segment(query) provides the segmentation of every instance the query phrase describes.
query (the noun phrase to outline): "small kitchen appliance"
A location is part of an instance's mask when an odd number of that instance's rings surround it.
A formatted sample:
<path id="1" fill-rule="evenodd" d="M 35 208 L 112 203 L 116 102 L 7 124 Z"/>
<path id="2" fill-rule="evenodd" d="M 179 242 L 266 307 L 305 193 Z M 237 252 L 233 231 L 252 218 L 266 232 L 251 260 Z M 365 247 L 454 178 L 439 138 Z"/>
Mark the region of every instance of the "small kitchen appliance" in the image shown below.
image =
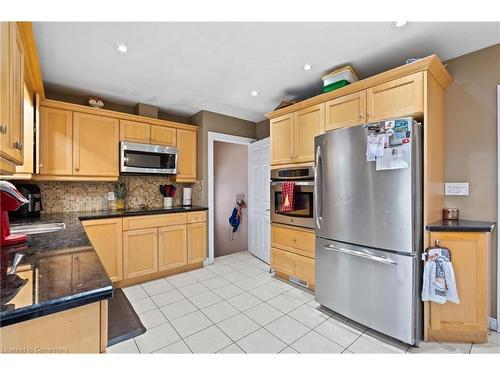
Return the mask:
<path id="1" fill-rule="evenodd" d="M 191 206 L 192 204 L 192 188 L 183 188 L 183 206 Z"/>
<path id="2" fill-rule="evenodd" d="M 10 218 L 33 218 L 40 217 L 40 214 L 43 209 L 40 189 L 37 185 L 33 184 L 16 184 L 17 189 L 24 197 L 28 199 L 28 204 L 23 205 L 17 210 L 9 213 Z"/>
<path id="3" fill-rule="evenodd" d="M 10 234 L 10 226 L 8 212 L 16 210 L 23 205 L 29 202 L 16 188 L 12 183 L 5 181 L 0 181 L 0 247 L 17 244 L 27 241 L 27 234 Z"/>
<path id="4" fill-rule="evenodd" d="M 177 174 L 177 166 L 178 152 L 177 148 L 162 145 L 152 144 L 145 144 L 122 141 L 120 143 L 120 174 L 136 174 L 143 175 L 147 174 L 166 175 L 173 175 Z"/>

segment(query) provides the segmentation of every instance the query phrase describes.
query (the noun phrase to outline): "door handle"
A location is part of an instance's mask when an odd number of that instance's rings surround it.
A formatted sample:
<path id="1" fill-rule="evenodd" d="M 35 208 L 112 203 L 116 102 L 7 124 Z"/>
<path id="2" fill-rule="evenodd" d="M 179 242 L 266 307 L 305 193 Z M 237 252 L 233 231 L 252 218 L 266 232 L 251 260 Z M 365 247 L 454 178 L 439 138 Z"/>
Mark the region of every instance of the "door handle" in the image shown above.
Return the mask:
<path id="1" fill-rule="evenodd" d="M 322 228 L 321 227 L 322 216 L 323 194 L 323 188 L 322 171 L 323 165 L 321 152 L 321 148 L 322 147 L 318 146 L 316 152 L 314 174 L 315 179 L 314 188 L 314 204 L 316 213 L 315 218 L 316 216 L 316 224 L 318 229 Z"/>
<path id="2" fill-rule="evenodd" d="M 345 254 L 359 257 L 385 264 L 393 265 L 397 265 L 397 262 L 391 258 L 382 257 L 360 251 L 353 250 L 340 247 L 332 245 L 326 245 L 323 247 L 325 250 L 329 250 Z"/>

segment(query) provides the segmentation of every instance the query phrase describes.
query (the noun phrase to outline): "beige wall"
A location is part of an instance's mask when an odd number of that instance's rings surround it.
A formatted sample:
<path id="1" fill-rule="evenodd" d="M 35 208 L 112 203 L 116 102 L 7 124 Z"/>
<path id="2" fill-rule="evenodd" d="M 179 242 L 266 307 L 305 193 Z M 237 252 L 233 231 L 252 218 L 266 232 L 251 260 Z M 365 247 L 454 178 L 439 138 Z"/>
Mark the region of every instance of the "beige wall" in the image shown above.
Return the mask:
<path id="1" fill-rule="evenodd" d="M 247 170 L 248 154 L 246 145 L 242 145 L 219 142 L 214 142 L 214 250 L 215 257 L 242 251 L 248 250 L 248 222 L 247 209 L 242 209 L 242 222 L 237 232 L 231 235 L 232 228 L 228 221 L 236 202 L 236 195 L 241 193 L 248 197 L 248 175 Z"/>
<path id="2" fill-rule="evenodd" d="M 500 82 L 500 44 L 447 61 L 447 69 L 453 78 L 453 82 L 447 89 L 445 95 L 445 133 L 446 137 L 445 154 L 445 177 L 447 182 L 470 182 L 470 195 L 465 197 L 451 196 L 446 197 L 446 206 L 460 208 L 460 218 L 493 221 L 497 221 L 497 120 L 496 116 L 497 106 L 497 86 Z M 492 316 L 496 316 L 496 292 L 497 262 L 496 229 L 493 238 L 492 263 L 492 287 L 491 304 Z"/>
<path id="3" fill-rule="evenodd" d="M 207 111 L 201 111 L 190 118 L 190 122 L 198 126 L 198 145 L 197 154 L 198 160 L 197 164 L 198 172 L 198 180 L 204 180 L 202 197 L 204 206 L 208 204 L 208 190 L 206 184 L 208 173 L 208 132 L 215 132 L 239 136 L 251 138 L 256 138 L 256 123 L 229 116 Z"/>
<path id="4" fill-rule="evenodd" d="M 261 140 L 270 136 L 270 124 L 269 119 L 266 119 L 262 121 L 257 123 L 256 124 L 256 136 L 257 140 Z"/>

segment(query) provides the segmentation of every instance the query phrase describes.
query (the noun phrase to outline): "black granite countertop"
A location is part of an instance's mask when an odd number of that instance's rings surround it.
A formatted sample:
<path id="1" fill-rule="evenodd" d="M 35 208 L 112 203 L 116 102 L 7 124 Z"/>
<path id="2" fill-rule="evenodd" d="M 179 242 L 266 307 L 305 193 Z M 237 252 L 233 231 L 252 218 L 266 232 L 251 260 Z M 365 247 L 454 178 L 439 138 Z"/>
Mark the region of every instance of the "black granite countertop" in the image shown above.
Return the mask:
<path id="1" fill-rule="evenodd" d="M 436 232 L 492 232 L 496 224 L 495 222 L 480 221 L 460 219 L 458 220 L 443 220 L 427 225 L 426 228 L 427 231 Z"/>
<path id="2" fill-rule="evenodd" d="M 184 212 L 197 211 L 204 211 L 209 209 L 203 206 L 175 206 L 171 208 L 156 207 L 148 208 L 128 208 L 124 210 L 105 210 L 101 211 L 85 212 L 77 213 L 80 220 L 88 220 L 109 218 L 124 217 L 135 216 L 150 215 L 163 214 Z"/>

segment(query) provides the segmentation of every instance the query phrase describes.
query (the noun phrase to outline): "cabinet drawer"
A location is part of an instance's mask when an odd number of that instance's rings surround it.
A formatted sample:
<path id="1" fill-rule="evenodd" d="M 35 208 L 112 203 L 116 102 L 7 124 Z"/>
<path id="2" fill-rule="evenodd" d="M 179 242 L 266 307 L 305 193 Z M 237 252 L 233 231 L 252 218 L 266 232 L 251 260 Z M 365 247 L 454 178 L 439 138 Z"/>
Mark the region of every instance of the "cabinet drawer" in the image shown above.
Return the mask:
<path id="1" fill-rule="evenodd" d="M 198 212 L 191 212 L 187 213 L 187 221 L 188 223 L 205 222 L 206 220 L 206 215 L 207 217 L 206 211 L 202 211 Z"/>
<path id="2" fill-rule="evenodd" d="M 315 285 L 315 262 L 313 259 L 292 253 L 280 249 L 272 248 L 271 261 L 271 265 L 273 269 L 283 274 L 297 278 L 308 283 L 309 288 L 313 289 Z"/>
<path id="3" fill-rule="evenodd" d="M 272 225 L 271 231 L 272 235 L 272 246 L 301 255 L 313 258 L 315 257 L 315 237 L 314 232 L 305 230 L 288 228 L 283 226 L 276 225 Z"/>
<path id="4" fill-rule="evenodd" d="M 123 231 L 148 228 L 160 227 L 171 225 L 175 225 L 186 224 L 186 213 L 176 213 L 174 214 L 150 215 L 132 217 L 128 217 L 123 219 Z"/>

